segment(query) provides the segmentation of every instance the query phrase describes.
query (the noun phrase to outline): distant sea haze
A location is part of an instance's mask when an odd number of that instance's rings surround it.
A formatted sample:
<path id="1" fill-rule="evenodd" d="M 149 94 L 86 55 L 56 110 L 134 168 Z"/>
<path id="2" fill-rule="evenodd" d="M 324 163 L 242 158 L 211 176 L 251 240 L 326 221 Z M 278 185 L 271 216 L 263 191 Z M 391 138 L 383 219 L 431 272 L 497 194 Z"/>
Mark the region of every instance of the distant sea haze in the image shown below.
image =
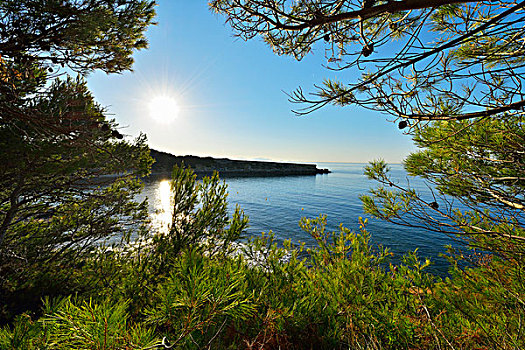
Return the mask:
<path id="1" fill-rule="evenodd" d="M 358 217 L 370 217 L 364 214 L 359 196 L 368 192 L 370 188 L 377 187 L 377 183 L 366 178 L 362 173 L 366 164 L 338 163 L 317 163 L 318 168 L 329 168 L 333 173 L 319 175 L 272 177 L 223 177 L 228 186 L 228 200 L 231 211 L 238 203 L 250 220 L 250 226 L 247 231 L 247 235 L 258 235 L 271 230 L 280 242 L 290 238 L 293 243 L 305 242 L 307 246 L 312 246 L 315 241 L 298 227 L 298 223 L 301 217 L 315 218 L 322 214 L 327 215 L 329 230 L 337 230 L 340 223 L 353 230 L 358 230 Z M 445 275 L 449 264 L 438 255 L 443 252 L 445 245 L 454 243 L 452 238 L 442 234 L 433 233 L 418 229 L 403 227 L 370 218 L 366 229 L 371 233 L 373 244 L 380 244 L 390 249 L 394 254 L 394 261 L 398 262 L 403 253 L 417 249 L 421 259 L 430 258 L 433 263 L 428 271 Z M 160 230 L 166 229 L 171 217 L 169 200 L 169 185 L 165 177 L 153 177 L 146 181 L 143 196 L 148 196 L 153 226 Z M 402 183 L 407 176 L 401 165 L 391 165 L 391 175 Z M 411 186 L 426 188 L 418 179 L 410 179 Z"/>

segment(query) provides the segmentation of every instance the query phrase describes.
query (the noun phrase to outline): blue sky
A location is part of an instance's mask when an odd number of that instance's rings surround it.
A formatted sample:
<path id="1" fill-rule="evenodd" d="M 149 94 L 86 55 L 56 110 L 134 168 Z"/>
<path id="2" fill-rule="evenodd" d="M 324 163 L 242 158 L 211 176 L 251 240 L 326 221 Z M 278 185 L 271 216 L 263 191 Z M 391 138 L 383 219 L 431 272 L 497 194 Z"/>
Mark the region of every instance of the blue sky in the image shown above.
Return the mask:
<path id="1" fill-rule="evenodd" d="M 179 155 L 187 154 L 238 159 L 266 159 L 278 161 L 317 162 L 365 162 L 381 158 L 392 163 L 400 162 L 411 151 L 415 149 L 409 136 L 402 134 L 393 123 L 387 121 L 388 116 L 355 107 L 327 107 L 306 116 L 297 117 L 290 111 L 298 106 L 290 103 L 284 92 L 291 92 L 299 86 L 310 92 L 314 84 L 334 75 L 321 66 L 326 63 L 323 46 L 316 48 L 313 53 L 299 62 L 289 57 L 275 55 L 261 40 L 257 39 L 246 42 L 234 37 L 224 18 L 210 11 L 205 1 L 161 0 L 157 9 L 157 25 L 148 29 L 150 48 L 135 54 L 134 72 L 128 72 L 118 75 L 95 73 L 88 77 L 88 84 L 96 98 L 122 127 L 121 132 L 132 138 L 142 132 L 147 134 L 149 145 L 153 148 Z M 168 96 L 177 102 L 180 111 L 171 123 L 162 123 L 150 117 L 148 105 L 156 96 Z M 351 74 L 345 72 L 343 78 L 353 79 Z"/>

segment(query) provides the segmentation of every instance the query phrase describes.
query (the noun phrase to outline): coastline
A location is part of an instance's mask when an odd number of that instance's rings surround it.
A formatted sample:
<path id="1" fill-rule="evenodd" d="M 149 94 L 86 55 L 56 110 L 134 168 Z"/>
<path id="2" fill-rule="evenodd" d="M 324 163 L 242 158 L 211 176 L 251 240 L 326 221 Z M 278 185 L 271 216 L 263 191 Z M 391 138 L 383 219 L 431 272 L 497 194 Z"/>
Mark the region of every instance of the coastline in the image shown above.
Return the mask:
<path id="1" fill-rule="evenodd" d="M 283 176 L 307 176 L 321 174 L 327 174 L 331 172 L 329 169 L 320 169 L 314 164 L 284 163 L 256 161 L 234 160 L 223 158 L 201 157 L 188 155 L 182 156 L 176 156 L 172 154 L 151 149 L 151 155 L 155 162 L 152 167 L 150 176 L 170 175 L 174 165 L 182 166 L 183 165 L 191 167 L 198 176 L 207 176 L 213 174 L 214 171 L 218 171 L 221 176 L 228 177 L 260 177 Z"/>

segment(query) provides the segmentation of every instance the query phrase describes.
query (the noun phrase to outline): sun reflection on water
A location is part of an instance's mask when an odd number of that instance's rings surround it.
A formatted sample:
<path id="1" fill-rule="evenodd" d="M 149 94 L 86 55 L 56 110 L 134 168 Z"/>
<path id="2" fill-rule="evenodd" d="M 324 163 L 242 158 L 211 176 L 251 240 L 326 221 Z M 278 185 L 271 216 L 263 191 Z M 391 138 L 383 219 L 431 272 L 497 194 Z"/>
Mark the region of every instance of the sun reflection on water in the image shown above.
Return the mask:
<path id="1" fill-rule="evenodd" d="M 171 223 L 172 215 L 172 195 L 169 180 L 161 180 L 158 184 L 156 191 L 155 212 L 151 215 L 152 223 L 153 227 L 157 228 L 159 232 L 167 232 Z"/>

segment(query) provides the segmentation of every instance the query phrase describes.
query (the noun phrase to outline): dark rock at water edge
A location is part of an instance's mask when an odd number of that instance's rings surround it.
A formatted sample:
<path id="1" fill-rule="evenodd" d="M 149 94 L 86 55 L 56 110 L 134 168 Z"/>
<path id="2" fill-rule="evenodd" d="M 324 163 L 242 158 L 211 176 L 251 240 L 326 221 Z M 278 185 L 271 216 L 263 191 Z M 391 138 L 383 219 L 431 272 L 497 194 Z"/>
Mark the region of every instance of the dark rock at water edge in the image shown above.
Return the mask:
<path id="1" fill-rule="evenodd" d="M 159 151 L 151 149 L 151 155 L 155 162 L 152 167 L 151 174 L 167 174 L 171 172 L 174 165 L 180 166 L 183 164 L 192 168 L 196 174 L 201 176 L 210 175 L 217 170 L 221 176 L 231 177 L 236 176 L 278 176 L 307 175 L 326 174 L 330 173 L 330 169 L 318 169 L 315 164 L 307 164 L 285 163 L 257 161 L 232 160 L 224 158 L 201 157 L 188 155 L 184 156 L 175 156 L 169 153 Z"/>

